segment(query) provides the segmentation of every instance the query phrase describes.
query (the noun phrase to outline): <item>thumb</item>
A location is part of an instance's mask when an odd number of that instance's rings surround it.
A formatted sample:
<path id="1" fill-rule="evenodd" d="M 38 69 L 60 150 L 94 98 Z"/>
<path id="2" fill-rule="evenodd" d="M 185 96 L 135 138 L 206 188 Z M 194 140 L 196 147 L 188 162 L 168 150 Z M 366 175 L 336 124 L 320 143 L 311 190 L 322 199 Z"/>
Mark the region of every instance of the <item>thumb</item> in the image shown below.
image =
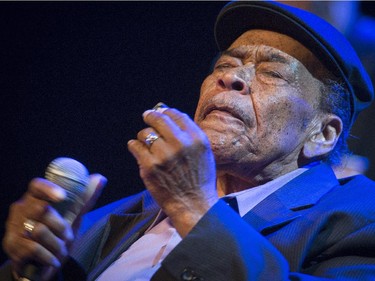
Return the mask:
<path id="1" fill-rule="evenodd" d="M 87 183 L 86 191 L 82 199 L 83 199 L 84 204 L 82 208 L 72 224 L 72 228 L 75 229 L 79 227 L 82 215 L 86 213 L 90 210 L 92 209 L 107 183 L 107 179 L 103 176 L 99 174 L 92 174 L 89 178 L 88 185 Z"/>
<path id="2" fill-rule="evenodd" d="M 81 215 L 89 211 L 95 204 L 97 200 L 101 194 L 105 186 L 106 186 L 107 180 L 105 177 L 99 174 L 94 174 L 90 175 L 89 180 L 85 194 L 83 198 L 84 203 L 85 202 L 84 206 L 81 211 L 80 214 Z"/>

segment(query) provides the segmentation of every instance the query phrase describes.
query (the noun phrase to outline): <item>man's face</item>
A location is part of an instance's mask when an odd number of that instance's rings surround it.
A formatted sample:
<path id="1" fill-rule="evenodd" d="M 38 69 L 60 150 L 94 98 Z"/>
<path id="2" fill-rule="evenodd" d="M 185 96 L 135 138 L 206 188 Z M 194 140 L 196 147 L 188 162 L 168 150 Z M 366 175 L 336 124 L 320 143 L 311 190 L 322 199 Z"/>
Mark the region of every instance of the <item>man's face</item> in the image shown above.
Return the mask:
<path id="1" fill-rule="evenodd" d="M 317 113 L 317 101 L 319 93 L 319 83 L 296 57 L 304 61 L 304 65 L 314 65 L 311 53 L 300 44 L 289 37 L 273 32 L 261 30 L 252 30 L 241 35 L 217 61 L 213 73 L 208 76 L 202 84 L 200 98 L 195 115 L 195 120 L 208 136 L 215 155 L 218 170 L 227 172 L 234 170 L 240 173 L 250 173 L 264 169 L 269 166 L 280 167 L 285 171 L 295 169 L 300 152 L 314 122 L 312 122 Z M 268 171 L 270 177 L 272 173 L 280 173 L 280 171 Z"/>

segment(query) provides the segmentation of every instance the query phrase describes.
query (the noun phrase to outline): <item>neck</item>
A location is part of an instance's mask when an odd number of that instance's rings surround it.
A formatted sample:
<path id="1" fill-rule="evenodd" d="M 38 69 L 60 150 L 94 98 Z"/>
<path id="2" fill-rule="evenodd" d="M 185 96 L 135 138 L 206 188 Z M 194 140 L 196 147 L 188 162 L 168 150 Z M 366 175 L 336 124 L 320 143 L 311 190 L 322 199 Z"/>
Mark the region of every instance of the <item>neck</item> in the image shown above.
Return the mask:
<path id="1" fill-rule="evenodd" d="M 230 173 L 217 170 L 217 190 L 219 197 L 225 196 L 225 195 L 244 190 L 264 184 L 270 181 L 290 172 L 298 168 L 298 166 L 289 166 L 280 166 L 284 169 L 271 169 L 274 171 L 271 173 L 265 173 L 266 169 L 261 173 L 247 177 L 243 177 Z"/>
<path id="2" fill-rule="evenodd" d="M 217 189 L 219 197 L 221 197 L 231 193 L 237 192 L 257 186 L 260 184 L 255 180 L 247 180 L 228 174 L 224 174 L 222 175 L 218 175 L 217 180 Z"/>

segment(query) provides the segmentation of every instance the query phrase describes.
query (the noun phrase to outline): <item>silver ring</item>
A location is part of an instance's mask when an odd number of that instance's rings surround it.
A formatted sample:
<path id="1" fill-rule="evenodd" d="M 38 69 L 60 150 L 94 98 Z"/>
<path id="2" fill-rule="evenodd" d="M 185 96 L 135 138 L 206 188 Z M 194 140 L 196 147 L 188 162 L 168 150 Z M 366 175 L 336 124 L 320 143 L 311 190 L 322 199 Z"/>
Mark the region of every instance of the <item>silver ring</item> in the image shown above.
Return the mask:
<path id="1" fill-rule="evenodd" d="M 145 141 L 146 145 L 150 147 L 158 138 L 159 140 L 159 136 L 156 133 L 152 132 L 150 133 L 146 136 Z"/>
<path id="2" fill-rule="evenodd" d="M 26 232 L 26 234 L 30 236 L 32 233 L 35 227 L 35 221 L 28 219 L 23 223 L 24 229 Z"/>

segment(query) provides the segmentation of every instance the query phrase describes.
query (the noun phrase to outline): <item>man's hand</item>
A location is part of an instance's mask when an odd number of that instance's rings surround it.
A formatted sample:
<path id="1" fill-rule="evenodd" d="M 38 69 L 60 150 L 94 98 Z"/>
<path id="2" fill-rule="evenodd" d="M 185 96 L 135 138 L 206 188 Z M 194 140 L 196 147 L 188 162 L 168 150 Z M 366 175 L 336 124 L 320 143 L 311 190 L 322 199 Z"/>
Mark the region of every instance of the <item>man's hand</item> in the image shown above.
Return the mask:
<path id="1" fill-rule="evenodd" d="M 180 235 L 184 238 L 198 221 L 217 200 L 215 163 L 208 139 L 204 133 L 187 115 L 175 109 L 167 109 L 163 113 L 153 110 L 146 111 L 143 115 L 144 120 L 150 127 L 140 131 L 137 136 L 137 140 L 130 140 L 127 147 L 136 159 L 140 170 L 140 175 L 146 187 L 162 209 L 169 216 Z M 159 137 L 150 144 L 145 141 L 150 133 L 155 134 Z"/>
<path id="2" fill-rule="evenodd" d="M 38 264 L 43 266 L 42 276 L 43 280 L 48 280 L 56 271 L 61 265 L 69 252 L 69 246 L 72 242 L 74 238 L 74 232 L 77 230 L 81 216 L 92 207 L 99 196 L 106 183 L 106 179 L 100 175 L 96 174 L 90 176 L 90 180 L 87 189 L 84 200 L 86 203 L 83 209 L 77 216 L 72 225 L 62 218 L 60 214 L 50 205 L 63 201 L 66 195 L 64 189 L 53 183 L 44 179 L 38 178 L 32 180 L 27 191 L 22 198 L 11 205 L 8 218 L 6 222 L 6 230 L 3 242 L 3 247 L 12 262 L 13 270 L 15 276 L 20 276 L 25 265 L 31 263 Z"/>

